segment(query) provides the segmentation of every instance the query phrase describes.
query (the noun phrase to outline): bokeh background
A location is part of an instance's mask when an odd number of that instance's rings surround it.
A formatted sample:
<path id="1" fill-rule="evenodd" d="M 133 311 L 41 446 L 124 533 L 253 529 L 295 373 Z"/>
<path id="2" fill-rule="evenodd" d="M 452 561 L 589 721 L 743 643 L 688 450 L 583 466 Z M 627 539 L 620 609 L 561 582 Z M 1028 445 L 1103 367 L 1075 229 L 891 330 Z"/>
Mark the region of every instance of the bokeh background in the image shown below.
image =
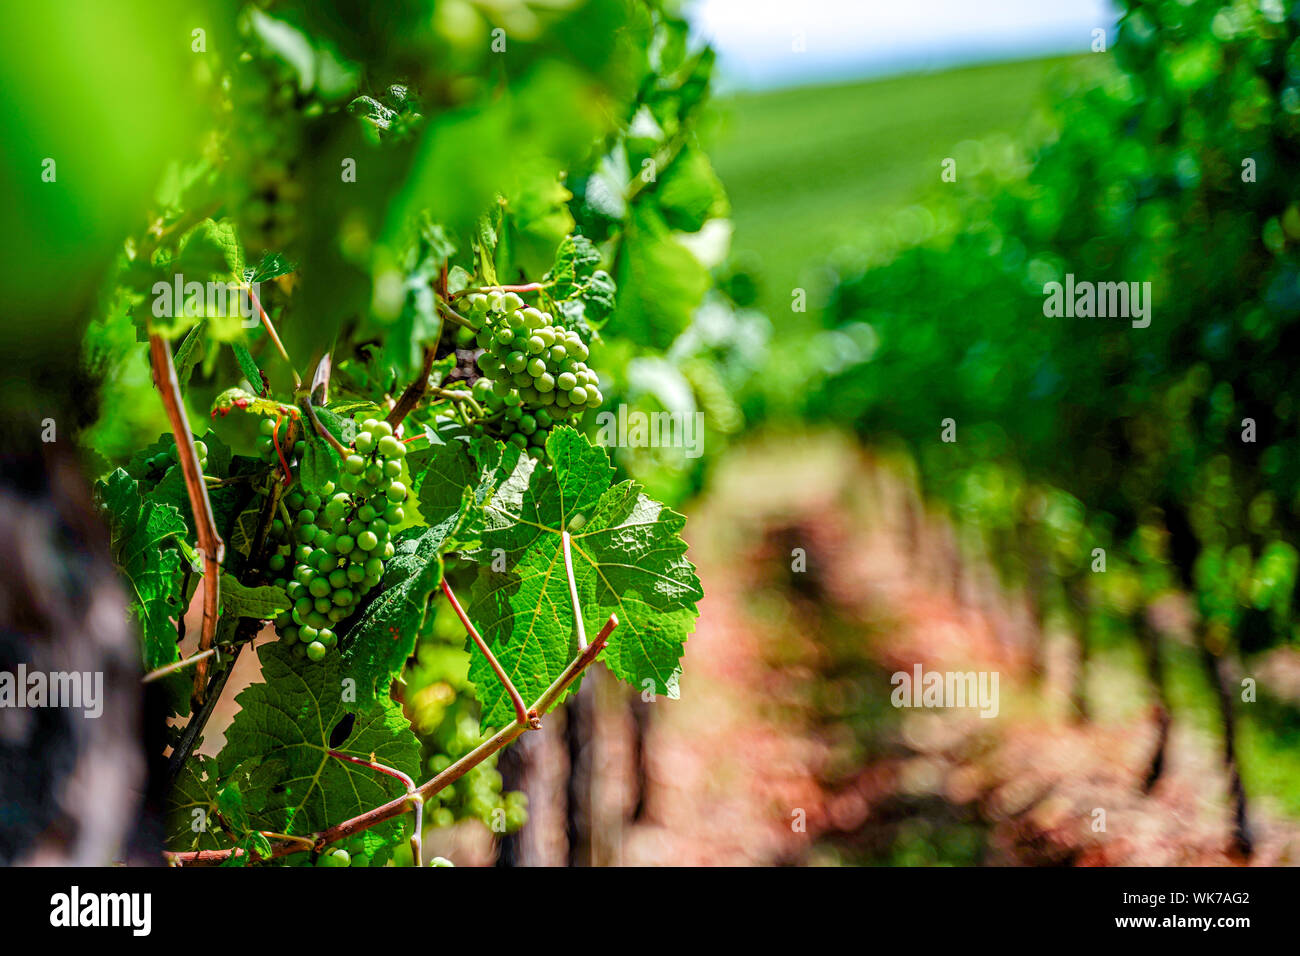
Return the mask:
<path id="1" fill-rule="evenodd" d="M 1286 172 L 1300 126 L 1300 13 L 1291 3 L 1149 2 L 714 3 L 689 7 L 696 30 L 719 50 L 719 93 L 708 126 L 708 151 L 729 198 L 729 253 L 713 268 L 718 284 L 674 349 L 688 356 L 703 343 L 718 363 L 724 390 L 695 391 L 713 429 L 704 462 L 622 460 L 630 471 L 682 505 L 707 596 L 687 656 L 681 701 L 645 703 L 601 681 L 584 690 L 562 735 L 539 736 L 501 762 L 508 781 L 527 788 L 534 821 L 495 857 L 513 862 L 846 865 L 1291 865 L 1300 851 L 1300 671 L 1295 622 L 1297 495 L 1295 376 L 1300 196 Z M 1000 674 L 1000 715 L 894 708 L 891 675 L 915 668 Z M 1151 324 L 1043 315 L 1044 286 L 1071 273 L 1086 281 L 1151 282 Z"/>

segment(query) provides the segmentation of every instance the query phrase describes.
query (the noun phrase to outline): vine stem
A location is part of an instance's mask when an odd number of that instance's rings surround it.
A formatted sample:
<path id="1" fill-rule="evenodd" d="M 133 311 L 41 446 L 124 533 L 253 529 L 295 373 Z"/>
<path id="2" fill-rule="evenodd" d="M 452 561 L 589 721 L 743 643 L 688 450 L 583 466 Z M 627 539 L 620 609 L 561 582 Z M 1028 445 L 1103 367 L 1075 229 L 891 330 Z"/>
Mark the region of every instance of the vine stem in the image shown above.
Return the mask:
<path id="1" fill-rule="evenodd" d="M 466 288 L 451 294 L 448 298 L 453 300 L 462 296 L 475 293 L 486 293 L 491 291 L 524 293 L 544 290 L 549 284 L 538 282 L 524 284 L 508 285 L 497 285 L 482 287 Z"/>
<path id="2" fill-rule="evenodd" d="M 173 786 L 217 703 L 242 649 L 242 644 L 237 650 L 226 667 L 214 675 L 207 690 L 207 698 L 199 710 L 193 714 L 183 730 L 181 738 L 168 760 L 167 777 L 167 785 L 169 789 Z"/>
<path id="3" fill-rule="evenodd" d="M 142 678 L 141 683 L 149 683 L 185 668 L 217 653 L 217 648 L 213 647 L 184 659 L 151 671 Z"/>
<path id="4" fill-rule="evenodd" d="M 456 325 L 478 332 L 469 322 L 444 303 L 442 299 L 435 299 L 435 305 L 437 310 L 442 317 Z"/>
<path id="5" fill-rule="evenodd" d="M 160 334 L 149 335 L 150 351 L 154 380 L 159 391 L 176 441 L 178 454 L 196 527 L 196 536 L 205 563 L 204 580 L 203 618 L 198 652 L 207 651 L 212 645 L 219 615 L 219 582 L 220 568 L 225 556 L 225 545 L 217 530 L 174 365 L 169 343 Z M 208 660 L 204 657 L 197 662 L 192 695 L 201 704 L 206 691 Z"/>
<path id="6" fill-rule="evenodd" d="M 540 728 L 540 719 L 535 715 L 530 716 L 521 695 L 504 669 L 470 620 L 444 577 L 441 586 L 453 609 L 476 645 L 486 658 L 498 680 L 509 695 L 515 710 L 517 723 L 528 723 L 532 729 Z"/>
<path id="7" fill-rule="evenodd" d="M 284 477 L 283 485 L 287 487 L 292 481 L 292 475 L 286 459 L 279 441 L 279 428 L 285 416 L 281 413 L 276 419 L 272 432 L 273 445 L 282 468 L 282 472 Z M 292 423 L 289 428 L 289 434 L 291 437 L 292 429 Z"/>
<path id="8" fill-rule="evenodd" d="M 252 303 L 257 309 L 260 319 L 273 343 L 284 361 L 288 364 L 293 375 L 295 390 L 301 386 L 301 379 L 281 341 L 271 320 L 251 285 L 246 285 L 245 288 Z"/>
<path id="9" fill-rule="evenodd" d="M 456 390 L 434 387 L 429 390 L 432 395 L 449 401 L 467 404 L 472 408 L 476 416 L 481 419 L 485 416 L 482 408 L 468 391 Z"/>
<path id="10" fill-rule="evenodd" d="M 309 398 L 303 398 L 300 404 L 318 435 L 327 441 L 339 455 L 341 459 L 346 459 L 351 452 L 330 432 L 320 422 Z"/>
<path id="11" fill-rule="evenodd" d="M 220 698 L 222 692 L 246 643 L 251 641 L 261 624 L 246 617 L 226 626 L 231 630 L 236 648 L 228 664 L 212 677 L 207 688 L 207 699 L 186 725 L 180 740 L 169 758 L 167 772 L 167 784 L 169 788 L 173 786 Z M 254 544 L 250 556 L 250 564 L 255 568 L 261 567 L 272 522 L 282 499 L 284 484 L 271 479 L 263 507 Z"/>
<path id="12" fill-rule="evenodd" d="M 373 759 L 367 760 L 342 753 L 332 749 L 327 753 L 338 759 L 358 764 L 396 778 L 404 783 L 413 810 L 414 826 L 410 841 L 414 867 L 421 867 L 422 855 L 422 835 L 424 798 L 418 793 L 415 783 L 408 775 L 397 769 L 384 765 Z"/>
<path id="13" fill-rule="evenodd" d="M 474 767 L 512 742 L 532 727 L 531 721 L 523 723 L 516 720 L 415 790 L 415 794 L 426 800 L 457 780 Z M 611 614 L 596 638 L 572 660 L 558 678 L 540 696 L 529 711 L 530 716 L 540 716 L 550 709 L 603 650 L 610 634 L 619 623 L 616 615 Z M 405 795 L 314 835 L 313 848 L 319 848 L 375 826 L 405 812 L 412 795 Z M 166 852 L 165 857 L 170 864 L 216 864 L 243 853 L 239 848 L 221 850 L 205 850 L 186 853 Z M 303 847 L 287 842 L 273 848 L 272 859 L 304 851 Z"/>
<path id="14" fill-rule="evenodd" d="M 587 643 L 584 624 L 579 601 L 571 554 L 571 537 L 567 529 L 561 532 L 562 546 L 565 568 L 569 586 L 579 650 L 584 651 L 587 647 Z"/>
<path id="15" fill-rule="evenodd" d="M 259 833 L 263 836 L 272 839 L 288 841 L 292 841 L 304 845 L 304 850 L 309 850 L 314 849 L 314 843 L 308 838 L 295 836 L 290 834 L 280 833 L 274 831 L 260 830 Z"/>
<path id="16" fill-rule="evenodd" d="M 436 346 L 426 346 L 424 349 L 421 370 L 415 379 L 404 390 L 388 413 L 385 419 L 395 430 L 410 412 L 414 410 L 428 388 L 428 381 L 436 355 Z"/>

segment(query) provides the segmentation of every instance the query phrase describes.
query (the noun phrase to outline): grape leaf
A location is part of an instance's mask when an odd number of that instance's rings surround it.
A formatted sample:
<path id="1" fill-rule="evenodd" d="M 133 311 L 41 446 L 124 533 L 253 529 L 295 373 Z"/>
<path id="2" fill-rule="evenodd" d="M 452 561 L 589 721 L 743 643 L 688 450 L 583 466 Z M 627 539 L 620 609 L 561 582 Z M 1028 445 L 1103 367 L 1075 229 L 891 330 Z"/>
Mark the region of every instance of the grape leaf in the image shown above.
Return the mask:
<path id="1" fill-rule="evenodd" d="M 301 463 L 299 476 L 305 491 L 323 495 L 326 482 L 337 484 L 340 479 L 340 463 L 337 455 L 329 444 L 311 428 L 306 427 L 306 450 Z"/>
<path id="2" fill-rule="evenodd" d="M 264 586 L 253 588 L 246 587 L 230 574 L 222 574 L 221 579 L 220 595 L 223 613 L 262 620 L 273 618 L 280 612 L 290 609 L 292 604 L 283 588 L 271 586 Z"/>
<path id="3" fill-rule="evenodd" d="M 232 549 L 246 558 L 250 556 L 260 523 L 260 508 L 251 508 L 241 512 L 236 520 L 229 544 Z"/>
<path id="4" fill-rule="evenodd" d="M 344 417 L 329 408 L 322 406 L 315 406 L 315 413 L 322 426 L 343 444 L 350 445 L 355 439 L 358 428 L 356 423 L 351 417 Z"/>
<path id="5" fill-rule="evenodd" d="M 164 820 L 165 832 L 165 844 L 170 851 L 181 852 L 221 848 L 217 818 L 219 796 L 217 776 L 217 759 L 196 753 L 187 760 L 168 794 Z"/>
<path id="6" fill-rule="evenodd" d="M 316 664 L 297 657 L 281 641 L 260 646 L 257 652 L 265 682 L 250 685 L 235 698 L 241 708 L 228 730 L 221 756 L 222 774 L 238 779 L 251 827 L 300 836 L 320 831 L 382 804 L 406 792 L 400 782 L 390 776 L 329 756 L 332 732 L 348 714 L 349 682 L 345 680 L 339 660 L 333 655 Z M 331 748 L 367 760 L 372 759 L 415 777 L 420 769 L 419 744 L 398 705 L 385 698 L 356 713 L 346 739 Z M 404 821 L 400 818 L 371 828 L 375 840 L 388 844 L 401 838 Z"/>
<path id="7" fill-rule="evenodd" d="M 130 609 L 142 626 L 144 669 L 152 670 L 177 660 L 177 629 L 171 619 L 182 614 L 181 585 L 182 560 L 178 550 L 163 545 L 171 538 L 184 539 L 188 530 L 177 508 L 151 500 L 142 500 L 137 483 L 120 467 L 96 486 L 96 494 L 110 524 L 113 559 L 129 584 L 131 598 Z"/>
<path id="8" fill-rule="evenodd" d="M 266 252 L 256 267 L 245 267 L 243 274 L 245 282 L 254 284 L 273 279 L 294 272 L 298 266 L 289 260 L 281 253 Z"/>
<path id="9" fill-rule="evenodd" d="M 673 237 L 667 224 L 656 209 L 637 206 L 628 223 L 618 269 L 618 287 L 624 292 L 610 321 L 623 336 L 653 347 L 664 349 L 688 326 L 710 283 L 709 272 L 690 251 Z"/>
<path id="10" fill-rule="evenodd" d="M 412 527 L 398 534 L 394 541 L 396 552 L 387 563 L 379 594 L 371 601 L 343 639 L 341 655 L 345 674 L 357 682 L 354 709 L 370 708 L 378 696 L 385 696 L 393 677 L 399 673 L 414 650 L 415 643 L 424 622 L 430 598 L 440 585 L 443 571 L 441 551 L 455 523 L 444 523 L 432 528 Z"/>
<path id="11" fill-rule="evenodd" d="M 296 413 L 292 406 L 284 405 L 271 399 L 262 398 L 241 387 L 232 387 L 220 393 L 213 401 L 211 412 L 213 417 L 219 414 L 225 417 L 231 410 L 236 409 L 273 417 L 281 415 L 292 416 Z"/>
<path id="12" fill-rule="evenodd" d="M 232 349 L 242 373 L 253 388 L 262 393 L 266 387 L 261 370 L 246 347 L 238 343 L 232 343 Z"/>
<path id="13" fill-rule="evenodd" d="M 406 456 L 421 515 L 429 527 L 411 527 L 398 534 L 394 542 L 396 552 L 386 567 L 381 591 L 343 638 L 342 655 L 346 674 L 357 681 L 357 707 L 366 707 L 375 694 L 383 694 L 412 653 L 425 619 L 429 600 L 442 581 L 442 552 L 462 545 L 463 535 L 482 525 L 482 506 L 497 483 L 503 447 L 498 442 L 482 439 L 469 443 L 454 440 Z"/>
<path id="14" fill-rule="evenodd" d="M 653 194 L 666 221 L 672 228 L 686 232 L 697 232 L 710 217 L 727 215 L 727 210 L 724 190 L 703 150 L 687 144 L 680 152 L 662 176 Z"/>
<path id="15" fill-rule="evenodd" d="M 326 408 L 345 421 L 355 417 L 382 419 L 386 413 L 376 404 L 370 401 L 349 398 L 330 402 Z"/>
<path id="16" fill-rule="evenodd" d="M 470 614 L 526 701 L 531 702 L 558 677 L 577 650 L 573 614 L 561 545 L 561 530 L 571 530 L 574 571 L 586 632 L 592 638 L 612 612 L 620 619 L 603 655 L 614 675 L 637 686 L 651 680 L 656 691 L 675 698 L 682 648 L 692 629 L 702 591 L 680 535 L 685 519 L 644 494 L 633 481 L 610 485 L 614 473 L 605 451 L 568 427 L 553 429 L 545 448 L 553 469 L 540 468 L 528 457 L 519 457 L 485 506 L 480 548 L 465 554 L 483 564 L 475 584 Z M 469 672 L 483 707 L 483 725 L 501 726 L 512 717 L 513 707 L 482 655 L 473 654 Z M 507 572 L 492 571 L 493 558 L 505 554 Z"/>
<path id="17" fill-rule="evenodd" d="M 469 443 L 453 440 L 443 444 L 430 446 L 407 456 L 407 468 L 412 477 L 412 489 L 419 504 L 420 514 L 430 527 L 454 524 L 459 532 L 472 532 L 477 525 L 474 519 L 500 479 L 496 475 L 501 463 L 503 447 L 500 443 L 486 439 L 476 439 Z M 474 489 L 468 508 L 465 498 L 466 488 Z M 513 457 L 517 458 L 519 453 L 515 448 Z"/>
<path id="18" fill-rule="evenodd" d="M 614 308 L 616 289 L 614 281 L 605 270 L 599 269 L 600 254 L 590 240 L 580 234 L 564 238 L 557 251 L 555 264 L 545 278 L 550 284 L 550 290 L 570 326 L 586 323 L 600 324 Z"/>
<path id="19" fill-rule="evenodd" d="M 188 332 L 176 350 L 174 360 L 178 383 L 182 388 L 186 387 L 193 369 L 204 353 L 205 335 L 208 319 L 204 318 Z"/>
<path id="20" fill-rule="evenodd" d="M 599 266 L 601 259 L 600 254 L 591 241 L 582 235 L 572 235 L 564 238 L 557 250 L 555 264 L 544 280 L 551 283 L 552 291 L 556 298 L 567 298 L 579 291 L 584 281 Z"/>

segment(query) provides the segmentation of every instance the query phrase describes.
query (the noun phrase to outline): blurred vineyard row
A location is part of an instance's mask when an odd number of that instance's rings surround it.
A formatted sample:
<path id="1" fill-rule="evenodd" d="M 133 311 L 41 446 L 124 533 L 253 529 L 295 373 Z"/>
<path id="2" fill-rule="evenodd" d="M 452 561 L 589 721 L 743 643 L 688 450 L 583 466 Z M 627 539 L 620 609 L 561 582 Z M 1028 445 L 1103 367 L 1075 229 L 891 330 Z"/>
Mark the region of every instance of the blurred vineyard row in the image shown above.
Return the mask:
<path id="1" fill-rule="evenodd" d="M 1128 643 L 1161 703 L 1160 734 L 1150 753 L 1146 787 L 1160 779 L 1171 713 L 1168 634 L 1154 610 L 1170 595 L 1189 595 L 1201 665 L 1210 679 L 1233 801 L 1236 851 L 1247 856 L 1252 845 L 1246 791 L 1277 754 L 1252 753 L 1243 790 L 1237 716 L 1256 700 L 1248 661 L 1270 648 L 1294 644 L 1300 485 L 1294 358 L 1300 340 L 1300 187 L 1288 172 L 1300 145 L 1300 11 L 1291 4 L 1147 2 L 1128 2 L 1111 53 L 1084 59 L 1057 80 L 1045 130 L 1020 143 L 1004 138 L 973 145 L 957 157 L 957 178 L 886 224 L 840 264 L 824 313 L 824 329 L 807 348 L 836 348 L 845 360 L 799 393 L 798 415 L 848 425 L 871 444 L 901 449 L 929 499 L 946 507 L 960 528 L 964 550 L 995 565 L 1005 586 L 1027 592 L 1040 627 L 1062 626 L 1074 635 L 1080 663 L 1074 704 L 1079 719 L 1088 717 L 1087 662 L 1097 649 Z M 1069 276 L 1092 282 L 1151 282 L 1151 323 L 1136 329 L 1126 319 L 1046 317 L 1044 287 Z M 1294 767 L 1295 715 L 1287 708 L 1274 716 L 1273 740 Z M 1261 680 L 1258 699 L 1277 695 Z"/>

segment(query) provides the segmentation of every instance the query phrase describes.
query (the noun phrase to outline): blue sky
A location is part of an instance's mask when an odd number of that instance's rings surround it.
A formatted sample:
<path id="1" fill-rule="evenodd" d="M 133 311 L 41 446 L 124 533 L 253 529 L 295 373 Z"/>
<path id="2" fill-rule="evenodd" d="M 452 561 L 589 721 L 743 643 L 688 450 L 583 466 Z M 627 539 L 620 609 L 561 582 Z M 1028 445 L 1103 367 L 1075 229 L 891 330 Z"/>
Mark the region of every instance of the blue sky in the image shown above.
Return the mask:
<path id="1" fill-rule="evenodd" d="M 770 87 L 941 68 L 958 64 L 1090 49 L 1093 28 L 1104 28 L 1112 38 L 1118 10 L 1110 0 L 694 0 L 687 6 L 696 31 L 718 49 L 725 88 Z M 802 34 L 805 51 L 793 51 L 795 34 Z"/>

